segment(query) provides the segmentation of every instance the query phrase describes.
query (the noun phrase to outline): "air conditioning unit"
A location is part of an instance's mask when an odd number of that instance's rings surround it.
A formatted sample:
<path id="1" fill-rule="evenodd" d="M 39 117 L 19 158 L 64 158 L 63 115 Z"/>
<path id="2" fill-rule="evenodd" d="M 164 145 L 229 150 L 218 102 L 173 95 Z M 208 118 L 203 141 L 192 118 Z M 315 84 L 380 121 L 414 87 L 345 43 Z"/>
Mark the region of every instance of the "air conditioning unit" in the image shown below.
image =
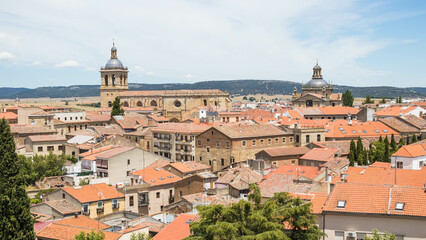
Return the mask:
<path id="1" fill-rule="evenodd" d="M 350 238 L 356 238 L 356 232 L 347 232 L 347 237 Z"/>

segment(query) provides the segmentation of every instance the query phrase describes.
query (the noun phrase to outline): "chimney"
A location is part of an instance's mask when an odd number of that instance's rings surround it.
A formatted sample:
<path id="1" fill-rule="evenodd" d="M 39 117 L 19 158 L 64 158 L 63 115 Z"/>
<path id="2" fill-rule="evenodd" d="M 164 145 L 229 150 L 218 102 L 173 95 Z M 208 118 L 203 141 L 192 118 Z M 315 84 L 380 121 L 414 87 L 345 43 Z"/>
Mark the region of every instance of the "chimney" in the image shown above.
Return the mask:
<path id="1" fill-rule="evenodd" d="M 325 171 L 325 176 L 326 174 L 325 178 L 325 182 L 329 183 L 330 181 L 331 183 L 331 176 L 329 176 L 328 171 L 328 166 L 326 166 Z"/>
<path id="2" fill-rule="evenodd" d="M 121 222 L 121 226 L 122 230 L 126 229 L 127 227 L 127 221 L 126 220 L 122 220 Z"/>
<path id="3" fill-rule="evenodd" d="M 76 212 L 74 215 L 75 218 L 78 218 L 78 214 Z"/>

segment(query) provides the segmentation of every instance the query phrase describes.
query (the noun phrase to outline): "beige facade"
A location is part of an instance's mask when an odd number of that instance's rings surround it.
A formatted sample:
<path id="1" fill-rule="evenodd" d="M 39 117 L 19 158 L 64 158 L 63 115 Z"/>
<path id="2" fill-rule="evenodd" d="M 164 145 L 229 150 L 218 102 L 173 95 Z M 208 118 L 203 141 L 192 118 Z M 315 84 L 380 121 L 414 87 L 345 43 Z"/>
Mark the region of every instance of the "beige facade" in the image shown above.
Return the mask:
<path id="1" fill-rule="evenodd" d="M 161 111 L 165 117 L 173 121 L 181 121 L 194 109 L 201 106 L 216 106 L 227 109 L 231 107 L 231 101 L 228 94 L 219 90 L 177 90 L 155 91 L 129 91 L 128 82 L 128 70 L 123 65 L 117 57 L 117 50 L 114 46 L 111 50 L 111 57 L 105 66 L 100 70 L 101 74 L 101 80 L 100 95 L 101 107 L 111 107 L 114 99 L 119 96 L 123 107 L 152 107 L 156 110 Z"/>
<path id="2" fill-rule="evenodd" d="M 66 141 L 65 137 L 61 138 L 60 136 L 56 135 L 42 135 L 38 136 L 32 136 L 28 137 L 25 139 L 26 151 L 25 150 L 27 156 L 34 155 L 49 155 L 51 151 L 54 155 L 62 155 L 65 151 L 65 147 Z M 40 139 L 40 138 L 44 138 L 45 139 Z"/>
<path id="3" fill-rule="evenodd" d="M 260 132 L 257 136 L 251 136 L 245 137 L 242 135 L 238 137 L 229 136 L 220 131 L 217 128 L 213 127 L 196 136 L 196 155 L 195 160 L 207 165 L 212 166 L 212 171 L 217 171 L 227 167 L 233 163 L 244 162 L 252 159 L 256 159 L 255 154 L 265 149 L 289 146 L 294 146 L 292 134 L 282 131 L 277 131 L 276 134 L 270 135 L 266 135 Z M 235 125 L 229 127 L 241 128 L 242 126 Z"/>
<path id="4" fill-rule="evenodd" d="M 306 128 L 294 127 L 296 128 L 292 128 L 294 135 L 295 141 L 294 145 L 297 147 L 304 146 L 312 142 L 321 142 L 325 141 L 325 128 L 319 128 L 321 127 L 315 128 Z"/>

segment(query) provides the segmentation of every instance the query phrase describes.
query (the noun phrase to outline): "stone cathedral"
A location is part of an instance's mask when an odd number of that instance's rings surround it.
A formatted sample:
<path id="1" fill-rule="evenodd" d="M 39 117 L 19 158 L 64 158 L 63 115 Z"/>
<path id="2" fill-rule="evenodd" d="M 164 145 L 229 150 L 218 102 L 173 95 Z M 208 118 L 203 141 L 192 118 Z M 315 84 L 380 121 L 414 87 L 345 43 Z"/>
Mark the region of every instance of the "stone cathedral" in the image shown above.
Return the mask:
<path id="1" fill-rule="evenodd" d="M 321 73 L 322 69 L 317 63 L 313 68 L 313 72 L 312 79 L 308 83 L 304 84 L 302 82 L 302 93 L 298 93 L 295 86 L 292 98 L 292 105 L 296 107 L 311 107 L 334 106 L 342 106 L 342 93 L 333 93 L 333 87 L 331 83 L 327 83 L 323 78 Z"/>
<path id="2" fill-rule="evenodd" d="M 232 103 L 229 94 L 217 89 L 195 90 L 165 90 L 143 91 L 129 91 L 128 82 L 128 68 L 123 66 L 122 62 L 117 58 L 117 49 L 114 44 L 111 50 L 111 56 L 104 67 L 100 68 L 101 78 L 100 97 L 101 107 L 111 107 L 115 98 L 119 96 L 123 107 L 146 107 L 161 111 L 165 117 L 172 121 L 182 121 L 185 116 L 192 111 L 196 110 L 197 107 L 217 107 L 223 109 L 231 109 Z"/>

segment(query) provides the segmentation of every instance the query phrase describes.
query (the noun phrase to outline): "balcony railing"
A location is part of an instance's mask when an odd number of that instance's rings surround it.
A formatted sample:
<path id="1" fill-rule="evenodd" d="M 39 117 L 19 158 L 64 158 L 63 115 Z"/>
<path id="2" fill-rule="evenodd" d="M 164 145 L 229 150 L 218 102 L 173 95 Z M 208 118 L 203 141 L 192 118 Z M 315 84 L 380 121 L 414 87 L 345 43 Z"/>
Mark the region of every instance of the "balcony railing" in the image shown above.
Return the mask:
<path id="1" fill-rule="evenodd" d="M 88 211 L 82 211 L 82 215 L 89 216 L 90 214 L 90 210 L 86 210 Z"/>
<path id="2" fill-rule="evenodd" d="M 149 201 L 140 201 L 138 205 L 138 206 L 142 207 L 140 206 L 144 206 L 149 205 Z"/>

